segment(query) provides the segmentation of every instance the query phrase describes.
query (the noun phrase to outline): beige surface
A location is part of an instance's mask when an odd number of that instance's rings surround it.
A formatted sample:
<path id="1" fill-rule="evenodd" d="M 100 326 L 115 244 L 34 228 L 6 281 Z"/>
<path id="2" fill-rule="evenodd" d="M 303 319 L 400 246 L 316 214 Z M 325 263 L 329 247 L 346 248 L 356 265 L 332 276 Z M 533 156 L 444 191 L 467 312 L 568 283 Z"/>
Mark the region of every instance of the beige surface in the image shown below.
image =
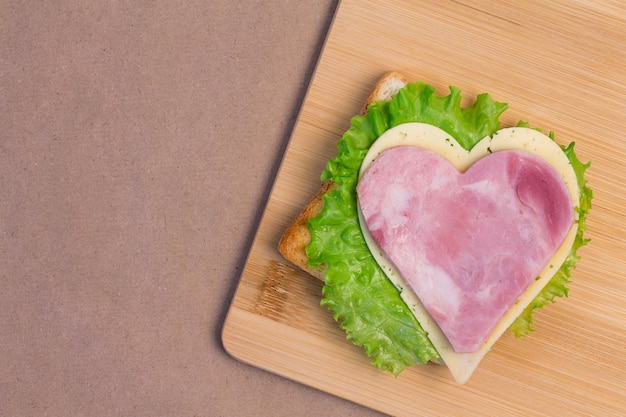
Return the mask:
<path id="1" fill-rule="evenodd" d="M 626 156 L 623 132 L 626 110 L 625 7 L 609 2 L 502 2 L 488 5 L 465 2 L 342 1 L 301 112 L 226 321 L 223 338 L 227 350 L 241 360 L 393 415 L 606 415 L 621 415 L 626 408 L 626 345 L 625 274 L 626 228 L 623 160 Z M 320 185 L 318 177 L 327 159 L 336 153 L 335 144 L 380 74 L 394 68 L 435 85 L 443 94 L 450 83 L 461 88 L 469 99 L 484 90 L 511 106 L 502 119 L 506 126 L 527 119 L 535 126 L 555 131 L 559 142 L 575 141 L 578 156 L 594 163 L 587 176 L 595 192 L 594 208 L 588 223 L 592 244 L 579 252 L 584 258 L 576 270 L 568 297 L 536 314 L 536 331 L 529 337 L 516 341 L 511 333 L 502 337 L 466 386 L 457 386 L 444 368 L 433 365 L 411 368 L 396 379 L 370 368 L 361 350 L 348 343 L 327 312 L 319 307 L 320 283 L 286 265 L 275 250 L 281 232 Z"/>
<path id="2" fill-rule="evenodd" d="M 165 1 L 60 1 L 44 2 L 2 2 L 0 13 L 0 416 L 181 416 L 190 417 L 378 415 L 366 409 L 233 360 L 221 347 L 220 332 L 259 217 L 334 10 L 335 1 Z"/>

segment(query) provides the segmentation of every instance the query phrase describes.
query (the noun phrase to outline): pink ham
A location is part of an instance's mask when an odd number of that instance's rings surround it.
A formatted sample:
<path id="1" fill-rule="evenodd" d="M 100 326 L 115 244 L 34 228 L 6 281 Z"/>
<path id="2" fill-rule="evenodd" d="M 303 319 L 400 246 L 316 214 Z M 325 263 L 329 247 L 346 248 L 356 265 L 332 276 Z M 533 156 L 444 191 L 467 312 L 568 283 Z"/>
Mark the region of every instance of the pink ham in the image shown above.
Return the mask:
<path id="1" fill-rule="evenodd" d="M 363 176 L 357 188 L 359 204 L 369 231 L 387 258 L 394 264 L 446 336 L 455 352 L 475 352 L 484 343 L 499 320 L 540 272 L 562 243 L 574 220 L 574 211 L 567 188 L 558 173 L 540 157 L 524 151 L 499 151 L 482 158 L 464 173 L 459 173 L 444 157 L 420 147 L 400 146 L 385 151 L 376 159 Z"/>

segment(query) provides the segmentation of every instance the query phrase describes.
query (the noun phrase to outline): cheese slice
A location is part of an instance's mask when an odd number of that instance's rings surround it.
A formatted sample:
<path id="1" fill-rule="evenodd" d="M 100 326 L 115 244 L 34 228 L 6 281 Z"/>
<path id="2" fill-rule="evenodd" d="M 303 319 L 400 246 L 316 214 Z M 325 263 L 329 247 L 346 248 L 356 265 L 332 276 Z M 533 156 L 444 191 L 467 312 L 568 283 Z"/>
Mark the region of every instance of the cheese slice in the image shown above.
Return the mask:
<path id="1" fill-rule="evenodd" d="M 416 146 L 428 149 L 441 155 L 451 162 L 462 173 L 482 157 L 500 150 L 522 150 L 538 155 L 551 165 L 561 176 L 570 194 L 573 207 L 577 207 L 579 203 L 579 193 L 576 175 L 567 157 L 557 143 L 544 134 L 534 129 L 519 127 L 501 129 L 492 136 L 482 139 L 469 152 L 462 148 L 451 135 L 435 126 L 422 123 L 405 123 L 390 129 L 378 138 L 369 150 L 362 164 L 359 175 L 359 179 L 374 160 L 387 149 L 398 146 Z M 369 232 L 359 208 L 359 219 L 366 242 L 375 259 L 391 281 L 399 290 L 403 299 L 424 329 L 454 378 L 460 384 L 465 384 L 480 362 L 499 338 L 544 287 L 564 262 L 573 244 L 577 231 L 577 222 L 574 222 L 562 244 L 535 281 L 529 286 L 517 301 L 501 319 L 483 345 L 477 351 L 468 353 L 458 353 L 453 350 L 444 334 L 422 305 L 414 292 L 410 289 L 392 263 L 387 260 Z"/>

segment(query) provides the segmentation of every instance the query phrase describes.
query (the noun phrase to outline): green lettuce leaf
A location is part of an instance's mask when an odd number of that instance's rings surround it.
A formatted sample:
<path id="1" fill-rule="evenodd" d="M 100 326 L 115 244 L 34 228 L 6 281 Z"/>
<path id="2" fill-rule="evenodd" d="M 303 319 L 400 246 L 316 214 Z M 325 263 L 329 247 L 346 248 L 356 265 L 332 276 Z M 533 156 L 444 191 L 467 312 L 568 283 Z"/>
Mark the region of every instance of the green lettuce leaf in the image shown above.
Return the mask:
<path id="1" fill-rule="evenodd" d="M 350 127 L 338 143 L 338 155 L 329 161 L 321 177 L 323 181 L 330 180 L 339 186 L 324 196 L 325 204 L 321 214 L 309 221 L 311 240 L 306 249 L 311 267 L 325 266 L 326 270 L 322 304 L 328 308 L 347 336 L 355 344 L 362 347 L 376 367 L 396 375 L 408 366 L 441 359 L 428 336 L 402 299 L 398 290 L 386 276 L 369 251 L 358 222 L 356 188 L 360 166 L 370 146 L 385 131 L 402 123 L 421 122 L 438 126 L 454 137 L 464 149 L 469 150 L 484 137 L 492 134 L 500 128 L 499 116 L 508 108 L 506 104 L 493 101 L 488 94 L 480 94 L 472 106 L 462 109 L 460 90 L 450 86 L 450 95 L 438 96 L 433 87 L 424 83 L 410 83 L 390 101 L 381 101 L 370 106 L 367 114 L 352 118 Z M 575 250 L 566 263 L 572 264 L 556 277 L 539 297 L 535 307 L 523 314 L 524 318 L 516 322 L 515 334 L 524 334 L 532 323 L 532 310 L 563 294 L 564 284 L 568 282 L 569 272 L 577 260 Z M 585 243 L 582 234 L 586 212 L 581 198 L 578 247 Z M 582 175 L 586 166 L 577 162 L 582 184 L 581 191 L 585 185 Z M 572 147 L 564 150 L 572 160 L 576 160 Z"/>

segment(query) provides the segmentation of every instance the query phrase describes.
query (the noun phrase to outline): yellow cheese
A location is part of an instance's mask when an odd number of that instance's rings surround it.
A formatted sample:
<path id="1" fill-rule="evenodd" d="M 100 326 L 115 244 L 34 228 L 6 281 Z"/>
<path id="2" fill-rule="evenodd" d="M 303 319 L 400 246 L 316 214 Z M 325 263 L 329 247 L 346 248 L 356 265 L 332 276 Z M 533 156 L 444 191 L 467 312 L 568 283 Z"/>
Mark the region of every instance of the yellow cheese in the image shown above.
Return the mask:
<path id="1" fill-rule="evenodd" d="M 359 177 L 365 172 L 376 157 L 389 148 L 405 145 L 424 147 L 441 155 L 451 162 L 461 172 L 466 171 L 476 161 L 490 153 L 502 150 L 522 150 L 536 154 L 545 160 L 559 172 L 568 189 L 574 208 L 579 205 L 579 193 L 576 176 L 566 156 L 558 145 L 546 135 L 533 129 L 518 127 L 501 129 L 491 137 L 486 137 L 474 146 L 470 152 L 466 151 L 448 133 L 432 125 L 421 123 L 406 123 L 388 130 L 375 141 L 362 163 Z M 426 311 L 415 294 L 410 289 L 394 266 L 386 259 L 370 234 L 359 208 L 359 219 L 367 244 L 376 260 L 400 292 L 402 297 L 426 332 L 456 381 L 463 385 L 469 378 L 485 355 L 499 338 L 549 281 L 565 260 L 571 248 L 577 232 L 577 222 L 573 224 L 562 245 L 550 260 L 537 279 L 526 290 L 519 299 L 502 318 L 489 337 L 478 351 L 469 353 L 458 353 L 453 350 L 440 328 Z"/>

